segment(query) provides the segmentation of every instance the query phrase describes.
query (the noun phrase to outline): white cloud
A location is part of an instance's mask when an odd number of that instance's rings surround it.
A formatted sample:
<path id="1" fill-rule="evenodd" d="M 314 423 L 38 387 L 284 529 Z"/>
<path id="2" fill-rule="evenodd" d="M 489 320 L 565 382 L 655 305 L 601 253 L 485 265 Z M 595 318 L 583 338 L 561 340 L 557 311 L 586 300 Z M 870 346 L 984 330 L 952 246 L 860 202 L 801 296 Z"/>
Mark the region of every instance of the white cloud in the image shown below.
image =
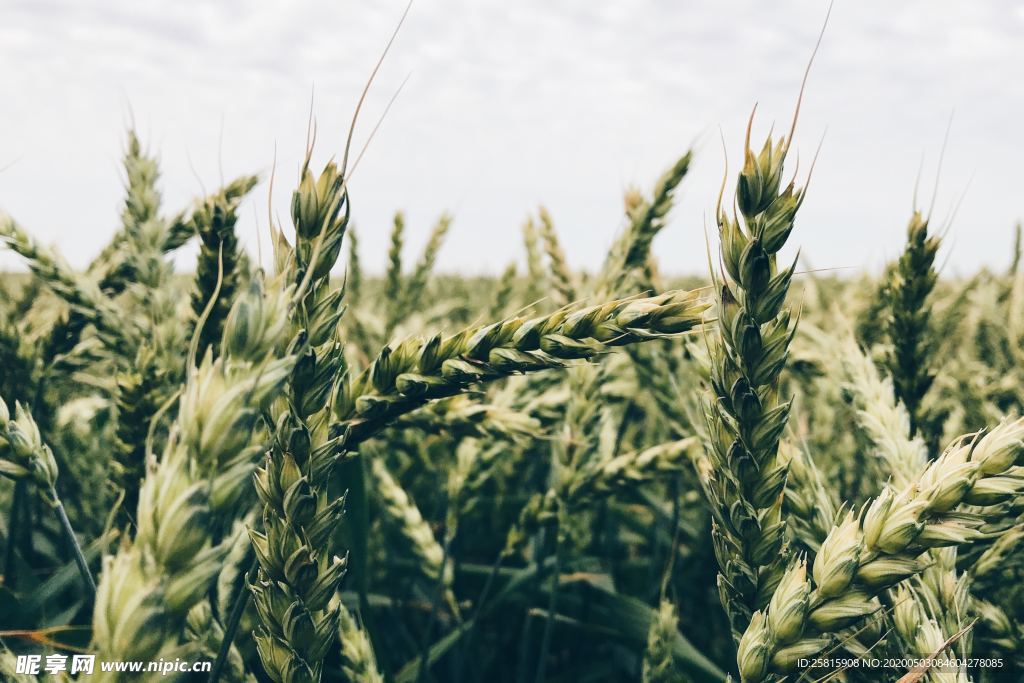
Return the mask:
<path id="1" fill-rule="evenodd" d="M 787 125 L 803 69 L 823 17 L 824 5 L 793 0 L 772 3 L 639 0 L 632 2 L 418 0 L 369 99 L 357 138 L 362 141 L 398 84 L 411 71 L 409 82 L 352 181 L 353 207 L 368 268 L 382 266 L 390 214 L 406 209 L 415 247 L 441 210 L 454 210 L 457 220 L 439 263 L 446 270 L 495 271 L 519 254 L 519 227 L 525 214 L 543 201 L 553 212 L 574 265 L 596 267 L 620 223 L 621 192 L 632 182 L 646 186 L 696 139 L 699 155 L 671 224 L 656 244 L 666 270 L 704 269 L 704 228 L 724 169 L 718 129 L 722 128 L 733 167 L 739 158 L 743 127 L 754 102 L 759 102 L 757 134 Z M 162 158 L 167 209 L 173 212 L 201 190 L 215 186 L 220 176 L 269 169 L 277 152 L 276 208 L 287 221 L 288 194 L 302 150 L 311 89 L 315 83 L 320 159 L 339 153 L 357 93 L 402 10 L 404 2 L 74 2 L 8 2 L 0 28 L 0 169 L 0 205 L 43 239 L 57 244 L 73 264 L 84 265 L 116 227 L 120 198 L 119 153 L 129 115 Z M 929 185 L 948 118 L 956 111 L 937 207 L 941 216 L 972 182 L 952 230 L 957 241 L 949 265 L 959 271 L 1005 262 L 1012 224 L 1021 213 L 1017 152 L 1022 145 L 1024 27 L 1019 2 L 870 1 L 838 4 L 810 82 L 798 139 L 804 170 L 827 126 L 828 134 L 794 239 L 817 267 L 876 266 L 898 251 L 922 155 Z M 267 226 L 265 184 L 244 214 L 246 242 L 254 248 L 257 231 Z"/>

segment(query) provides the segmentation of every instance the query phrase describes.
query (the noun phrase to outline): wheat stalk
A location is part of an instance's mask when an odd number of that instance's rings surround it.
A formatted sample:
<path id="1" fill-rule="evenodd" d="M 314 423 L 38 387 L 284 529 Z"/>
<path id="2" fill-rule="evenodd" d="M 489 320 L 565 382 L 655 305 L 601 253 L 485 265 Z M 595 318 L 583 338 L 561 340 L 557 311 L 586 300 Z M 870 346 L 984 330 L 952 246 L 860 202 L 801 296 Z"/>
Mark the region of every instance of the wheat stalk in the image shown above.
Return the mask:
<path id="1" fill-rule="evenodd" d="M 389 472 L 380 455 L 369 458 L 375 495 L 380 499 L 380 510 L 383 516 L 396 527 L 418 561 L 418 568 L 424 577 L 432 581 L 441 581 L 446 591 L 450 594 L 453 577 L 451 566 L 446 562 L 444 549 L 437 540 L 430 526 L 423 518 L 419 509 L 402 487 Z"/>
<path id="2" fill-rule="evenodd" d="M 117 411 L 118 415 L 113 454 L 115 467 L 111 477 L 117 487 L 123 491 L 125 496 L 123 504 L 125 510 L 132 511 L 137 508 L 139 486 L 145 475 L 146 463 L 146 441 L 149 433 L 151 421 L 167 398 L 165 389 L 166 379 L 151 354 L 142 352 L 137 358 L 135 366 L 118 374 L 117 379 Z"/>
<path id="3" fill-rule="evenodd" d="M 684 683 L 687 679 L 676 667 L 672 647 L 673 638 L 678 632 L 678 619 L 675 608 L 671 601 L 663 598 L 651 621 L 646 647 L 643 658 L 641 677 L 642 683 Z"/>
<path id="4" fill-rule="evenodd" d="M 600 275 L 597 290 L 603 294 L 621 294 L 630 279 L 649 262 L 652 241 L 664 227 L 666 218 L 674 203 L 674 193 L 688 172 L 692 159 L 692 152 L 688 151 L 656 181 L 650 201 L 637 192 L 631 195 L 632 199 L 627 198 L 627 213 L 628 223 L 626 228 L 610 249 Z"/>
<path id="5" fill-rule="evenodd" d="M 502 554 L 508 556 L 520 551 L 531 534 L 544 524 L 587 508 L 600 500 L 645 483 L 677 474 L 692 461 L 697 441 L 691 437 L 640 450 L 609 456 L 596 455 L 573 467 L 557 467 L 551 486 L 542 493 L 534 494 L 520 511 L 517 521 L 509 531 Z"/>
<path id="6" fill-rule="evenodd" d="M 115 346 L 123 341 L 136 335 L 137 331 L 125 322 L 118 308 L 91 280 L 73 271 L 58 255 L 35 242 L 11 217 L 0 214 L 0 240 L 25 259 L 33 273 L 43 281 L 52 291 L 63 299 L 88 322 L 95 326 L 106 343 Z"/>
<path id="7" fill-rule="evenodd" d="M 224 322 L 234 300 L 236 290 L 242 283 L 242 255 L 235 230 L 238 206 L 244 195 L 232 195 L 222 192 L 205 199 L 192 215 L 192 222 L 200 240 L 200 249 L 191 301 L 193 313 L 197 319 L 201 318 L 209 305 L 210 309 L 199 332 L 198 353 L 202 354 L 211 346 L 217 351 L 214 345 L 221 335 Z"/>
<path id="8" fill-rule="evenodd" d="M 16 480 L 31 479 L 41 491 L 57 516 L 66 543 L 74 559 L 83 582 L 92 594 L 96 592 L 96 585 L 56 488 L 57 466 L 51 447 L 43 443 L 39 428 L 31 413 L 19 403 L 15 403 L 15 415 L 12 421 L 8 406 L 0 396 L 0 475 Z"/>
<path id="9" fill-rule="evenodd" d="M 331 161 L 317 177 L 309 170 L 309 151 L 293 196 L 292 219 L 295 229 L 294 245 L 289 243 L 280 229 L 275 227 L 274 253 L 279 277 L 295 286 L 287 290 L 291 299 L 282 318 L 282 325 L 292 336 L 297 359 L 286 388 L 287 400 L 276 403 L 271 412 L 273 437 L 263 463 L 253 479 L 262 509 L 263 530 L 250 529 L 250 537 L 260 569 L 250 587 L 261 622 L 255 637 L 259 656 L 269 677 L 277 683 L 320 681 L 324 658 L 338 631 L 341 606 L 333 599 L 346 570 L 346 560 L 333 553 L 333 535 L 343 513 L 344 499 L 327 499 L 327 484 L 339 456 L 335 439 L 328 437 L 325 420 L 330 396 L 345 366 L 337 329 L 342 310 L 342 290 L 331 286 L 329 274 L 339 255 L 349 218 L 349 205 L 343 172 Z"/>
<path id="10" fill-rule="evenodd" d="M 347 609 L 342 607 L 340 614 L 338 638 L 341 644 L 341 655 L 344 662 L 342 669 L 348 680 L 353 683 L 384 683 L 384 678 L 378 669 L 372 645 L 365 631 Z"/>
<path id="11" fill-rule="evenodd" d="M 409 276 L 403 294 L 400 314 L 403 318 L 418 308 L 426 291 L 428 279 L 435 266 L 437 258 L 446 236 L 450 229 L 453 219 L 449 214 L 442 214 L 432 228 L 420 257 Z"/>
<path id="12" fill-rule="evenodd" d="M 506 267 L 499 278 L 492 303 L 489 310 L 489 319 L 500 318 L 506 314 L 513 296 L 516 283 L 517 271 L 516 264 L 513 262 Z"/>
<path id="13" fill-rule="evenodd" d="M 890 300 L 891 316 L 888 327 L 892 350 L 887 359 L 897 398 L 905 405 L 910 416 L 912 432 L 918 431 L 924 418 L 921 409 L 921 401 L 935 378 L 927 365 L 931 343 L 929 328 L 931 309 L 928 299 L 938 277 L 933 264 L 940 243 L 939 237 L 928 235 L 928 219 L 915 210 L 907 229 L 907 245 L 896 266 L 888 292 Z"/>
<path id="14" fill-rule="evenodd" d="M 346 270 L 345 283 L 346 297 L 350 305 L 354 306 L 359 303 L 362 293 L 363 277 L 359 253 L 357 234 L 351 225 L 348 230 L 349 248 L 349 257 Z"/>
<path id="15" fill-rule="evenodd" d="M 901 584 L 893 591 L 893 622 L 897 636 L 902 642 L 906 652 L 920 658 L 932 657 L 934 652 L 943 651 L 943 657 L 950 660 L 957 658 L 966 661 L 970 659 L 972 637 L 968 623 L 973 614 L 969 589 L 969 577 L 966 573 L 958 575 L 956 571 L 957 548 L 943 548 L 929 552 L 929 557 L 933 562 L 912 581 Z M 969 680 L 966 666 L 958 667 L 941 666 L 933 668 L 929 674 L 932 680 L 952 683 Z M 958 632 L 963 634 L 956 642 L 955 648 L 946 649 L 945 642 Z"/>
<path id="16" fill-rule="evenodd" d="M 206 595 L 231 544 L 214 540 L 217 519 L 230 518 L 237 500 L 245 489 L 261 447 L 252 445 L 252 433 L 260 414 L 279 393 L 295 364 L 293 356 L 273 356 L 281 344 L 289 289 L 271 281 L 265 290 L 257 279 L 247 293 L 238 299 L 228 316 L 221 343 L 225 356 L 215 359 L 208 353 L 198 367 L 189 368 L 178 404 L 178 412 L 160 462 L 152 464 L 140 489 L 135 540 L 125 539 L 115 555 L 105 558 L 94 611 L 93 634 L 95 648 L 107 658 L 128 657 L 151 659 L 171 654 L 181 647 L 179 641 L 188 611 Z"/>
<path id="17" fill-rule="evenodd" d="M 712 465 L 701 480 L 712 509 L 714 545 L 720 568 L 719 591 L 736 638 L 745 631 L 753 613 L 766 605 L 786 569 L 787 548 L 782 503 L 788 468 L 778 452 L 779 440 L 786 426 L 791 404 L 779 396 L 779 375 L 787 360 L 789 343 L 795 333 L 785 301 L 795 266 L 779 269 L 777 255 L 789 236 L 804 194 L 791 183 L 783 185 L 782 173 L 790 141 L 767 139 L 759 155 L 751 151 L 748 126 L 744 164 L 739 176 L 735 200 L 739 213 L 731 217 L 721 209 L 718 218 L 723 269 L 719 295 L 718 345 L 711 357 L 711 381 L 713 393 L 705 410 L 709 437 L 707 452 Z"/>
<path id="18" fill-rule="evenodd" d="M 841 341 L 826 339 L 822 344 L 823 348 L 832 349 L 848 380 L 846 386 L 853 398 L 860 426 L 887 465 L 886 471 L 896 488 L 905 487 L 918 478 L 928 464 L 927 448 L 920 436 L 912 436 L 911 421 L 906 409 L 895 397 L 889 377 L 881 378 L 872 361 L 857 346 L 851 331 L 846 330 Z M 946 548 L 929 552 L 921 559 L 930 565 L 921 575 L 917 585 L 912 589 L 902 586 L 893 593 L 892 601 L 897 608 L 894 624 L 906 650 L 924 659 L 947 639 L 963 630 L 970 612 L 967 574 L 958 574 L 956 570 L 956 548 Z M 970 658 L 971 639 L 969 633 L 957 640 L 957 654 L 964 659 Z M 936 679 L 954 680 L 965 674 L 934 670 L 929 674 Z"/>
<path id="19" fill-rule="evenodd" d="M 539 237 L 537 227 L 531 215 L 523 225 L 522 230 L 523 242 L 526 253 L 527 269 L 527 284 L 526 291 L 524 296 L 527 302 L 531 303 L 540 299 L 543 294 L 547 292 L 547 273 L 543 263 L 543 252 L 539 242 Z"/>
<path id="20" fill-rule="evenodd" d="M 504 406 L 484 403 L 463 394 L 433 402 L 398 419 L 393 424 L 395 429 L 415 428 L 431 434 L 448 434 L 459 439 L 471 437 L 487 437 L 518 440 L 540 437 L 541 433 L 540 421 L 526 412 Z"/>
<path id="21" fill-rule="evenodd" d="M 880 375 L 873 361 L 858 347 L 851 330 L 845 329 L 836 334 L 827 334 L 809 327 L 808 331 L 831 366 L 837 365 L 842 369 L 844 378 L 843 387 L 852 400 L 859 426 L 873 445 L 878 456 L 886 463 L 885 474 L 893 477 L 896 486 L 903 486 L 921 474 L 928 462 L 928 448 L 919 436 L 913 436 L 910 416 L 905 406 L 896 396 L 891 378 Z"/>
<path id="22" fill-rule="evenodd" d="M 132 236 L 136 235 L 140 227 L 150 221 L 157 219 L 162 197 L 156 185 L 160 175 L 157 158 L 144 153 L 140 139 L 133 129 L 128 132 L 128 142 L 122 159 L 126 182 L 126 199 L 121 215 L 121 227 L 115 236 L 93 261 L 87 270 L 87 274 L 94 277 L 115 268 L 121 268 L 123 277 L 127 280 L 134 276 L 130 264 L 123 263 L 124 255 L 124 245 Z"/>
<path id="23" fill-rule="evenodd" d="M 558 296 L 556 303 L 565 304 L 576 300 L 577 292 L 577 285 L 573 274 L 568 264 L 565 253 L 562 247 L 551 216 L 547 209 L 542 206 L 538 208 L 539 226 L 539 233 L 544 245 L 544 249 L 548 259 L 548 272 L 550 285 Z"/>
<path id="24" fill-rule="evenodd" d="M 825 481 L 817 467 L 806 451 L 784 439 L 780 444 L 780 455 L 788 466 L 787 485 L 784 493 L 785 510 L 788 516 L 789 524 L 796 538 L 808 548 L 816 552 L 838 519 L 839 508 L 833 492 L 825 485 Z"/>
<path id="25" fill-rule="evenodd" d="M 517 316 L 484 326 L 471 327 L 451 336 L 413 337 L 384 348 L 369 368 L 345 383 L 335 402 L 332 433 L 342 436 L 342 446 L 351 448 L 377 432 L 390 421 L 435 399 L 456 395 L 472 385 L 518 374 L 563 367 L 570 361 L 592 358 L 614 347 L 682 334 L 699 326 L 708 307 L 695 292 L 672 291 L 653 297 L 617 300 L 587 307 L 564 307 L 551 314 L 527 320 Z"/>
<path id="26" fill-rule="evenodd" d="M 404 214 L 398 211 L 394 216 L 392 230 L 390 234 L 387 269 L 385 275 L 384 291 L 388 309 L 388 315 L 385 330 L 385 335 L 389 335 L 395 324 L 402 317 L 399 307 L 403 294 L 403 274 L 402 253 L 405 224 Z"/>

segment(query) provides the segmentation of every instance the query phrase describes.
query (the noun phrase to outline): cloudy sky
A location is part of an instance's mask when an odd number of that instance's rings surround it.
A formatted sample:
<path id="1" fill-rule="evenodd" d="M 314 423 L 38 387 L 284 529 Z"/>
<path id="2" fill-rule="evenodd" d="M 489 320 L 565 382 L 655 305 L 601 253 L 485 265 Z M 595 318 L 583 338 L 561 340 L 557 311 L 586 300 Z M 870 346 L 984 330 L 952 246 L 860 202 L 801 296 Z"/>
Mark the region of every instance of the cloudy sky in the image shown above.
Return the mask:
<path id="1" fill-rule="evenodd" d="M 520 223 L 540 202 L 550 208 L 574 266 L 595 268 L 621 225 L 621 193 L 633 183 L 645 188 L 691 144 L 698 155 L 670 225 L 655 245 L 666 271 L 704 271 L 704 239 L 727 158 L 735 172 L 747 116 L 758 102 L 756 135 L 788 127 L 800 79 L 825 14 L 825 3 L 808 1 L 584 0 L 417 0 L 373 89 L 355 135 L 360 145 L 405 77 L 410 78 L 351 181 L 353 208 L 367 270 L 382 269 L 391 213 L 407 212 L 410 250 L 420 247 L 433 220 L 446 209 L 456 217 L 439 265 L 449 271 L 494 272 L 521 256 Z M 167 212 L 238 173 L 278 169 L 273 208 L 285 222 L 311 104 L 319 125 L 318 162 L 340 152 L 357 95 L 403 9 L 405 0 L 142 2 L 134 0 L 5 0 L 0 18 L 0 206 L 76 265 L 85 265 L 117 227 L 123 183 L 119 161 L 129 120 L 161 159 Z M 946 248 L 946 271 L 965 272 L 983 263 L 1001 267 L 1007 262 L 1013 223 L 1024 215 L 1024 2 L 1005 0 L 838 0 L 809 83 L 796 143 L 804 173 L 820 140 L 825 142 L 794 238 L 815 268 L 877 267 L 898 252 L 921 168 L 920 205 L 930 202 L 944 134 L 952 116 L 951 132 L 935 203 L 936 223 L 962 198 Z M 267 244 L 267 183 L 243 209 L 246 245 Z M 5 253 L 0 266 L 16 263 Z"/>

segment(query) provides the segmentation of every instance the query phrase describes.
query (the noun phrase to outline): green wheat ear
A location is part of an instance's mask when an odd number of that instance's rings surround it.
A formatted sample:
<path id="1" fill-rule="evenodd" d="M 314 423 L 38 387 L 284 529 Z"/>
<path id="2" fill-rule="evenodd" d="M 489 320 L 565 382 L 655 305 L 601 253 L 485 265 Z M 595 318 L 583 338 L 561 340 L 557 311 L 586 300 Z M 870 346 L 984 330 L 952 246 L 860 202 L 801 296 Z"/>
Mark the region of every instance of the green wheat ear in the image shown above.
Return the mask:
<path id="1" fill-rule="evenodd" d="M 551 216 L 547 209 L 542 206 L 538 209 L 539 225 L 539 234 L 543 242 L 545 251 L 548 261 L 548 269 L 547 273 L 551 286 L 557 294 L 558 298 L 555 303 L 564 304 L 575 301 L 577 297 L 578 288 L 575 275 L 572 273 Z"/>
<path id="2" fill-rule="evenodd" d="M 662 599 L 651 623 L 643 659 L 642 674 L 642 683 L 683 683 L 688 679 L 681 671 L 677 670 L 672 649 L 673 638 L 678 631 L 678 619 L 675 608 L 671 601 Z"/>
<path id="3" fill-rule="evenodd" d="M 929 298 L 937 279 L 934 262 L 940 243 L 939 237 L 928 234 L 929 220 L 916 210 L 907 228 L 907 244 L 897 263 L 887 292 L 890 310 L 888 328 L 891 350 L 886 361 L 893 380 L 896 396 L 906 407 L 911 419 L 912 432 L 920 431 L 927 419 L 923 412 L 922 400 L 934 381 L 934 373 L 928 364 L 934 344 L 930 327 L 931 305 Z"/>
<path id="4" fill-rule="evenodd" d="M 222 192 L 204 199 L 192 215 L 193 226 L 200 239 L 200 250 L 191 302 L 193 315 L 199 320 L 208 305 L 212 307 L 199 332 L 200 336 L 198 352 L 201 357 L 209 347 L 216 351 L 216 344 L 221 334 L 225 320 L 244 277 L 242 255 L 235 228 L 238 218 L 238 207 L 245 194 Z"/>
<path id="5" fill-rule="evenodd" d="M 783 187 L 782 180 L 788 140 L 767 140 L 758 154 L 749 147 L 749 127 L 745 157 L 736 188 L 736 215 L 720 209 L 718 217 L 722 271 L 718 283 L 718 333 L 711 355 L 711 395 L 706 406 L 708 467 L 703 468 L 705 491 L 712 508 L 714 545 L 720 568 L 719 591 L 737 639 L 747 628 L 754 613 L 766 606 L 787 567 L 786 523 L 781 511 L 787 475 L 787 462 L 779 455 L 779 441 L 787 423 L 791 404 L 780 397 L 780 374 L 786 363 L 795 328 L 785 301 L 796 263 L 783 268 L 776 261 L 790 234 L 804 194 L 791 182 Z"/>
<path id="6" fill-rule="evenodd" d="M 1024 461 L 1024 420 L 1004 421 L 983 435 L 969 434 L 958 440 L 907 485 L 899 488 L 886 487 L 881 494 L 863 506 L 857 516 L 851 511 L 830 530 L 815 557 L 809 574 L 802 558 L 792 561 L 765 609 L 757 611 L 737 646 L 741 678 L 752 683 L 795 672 L 799 661 L 825 649 L 841 630 L 881 610 L 880 594 L 909 578 L 921 575 L 934 586 L 949 575 L 949 557 L 939 556 L 938 576 L 924 574 L 935 565 L 921 561 L 920 556 L 929 549 L 967 546 L 986 537 L 980 529 L 994 522 L 990 534 L 998 535 L 1007 531 L 998 524 L 999 506 L 1024 492 L 1024 483 L 1004 478 Z M 930 626 L 916 617 L 917 606 L 907 606 L 899 631 L 915 649 L 934 643 Z M 964 587 L 953 592 L 963 610 L 967 600 Z M 930 594 L 942 594 L 942 589 L 926 588 Z M 944 625 L 948 631 L 960 622 Z"/>
<path id="7" fill-rule="evenodd" d="M 294 353 L 295 363 L 284 384 L 281 397 L 266 412 L 269 437 L 264 445 L 264 459 L 253 477 L 263 525 L 250 527 L 249 535 L 259 568 L 248 585 L 260 620 L 254 636 L 259 657 L 268 676 L 278 683 L 314 682 L 321 680 L 325 658 L 337 635 L 342 608 L 334 597 L 347 569 L 347 558 L 334 552 L 335 533 L 344 512 L 344 497 L 329 499 L 327 486 L 340 455 L 337 442 L 323 428 L 335 382 L 347 370 L 337 326 L 343 311 L 343 290 L 331 284 L 330 271 L 339 256 L 349 219 L 349 201 L 341 169 L 329 162 L 318 176 L 311 174 L 308 156 L 292 199 L 294 242 L 289 243 L 279 228 L 275 230 L 276 281 L 287 284 L 274 307 L 247 307 L 239 318 L 253 322 L 236 326 L 240 334 L 225 337 L 224 348 L 269 346 L 281 352 L 281 342 L 264 338 L 262 321 L 275 320 L 271 327 L 290 339 L 287 352 Z"/>

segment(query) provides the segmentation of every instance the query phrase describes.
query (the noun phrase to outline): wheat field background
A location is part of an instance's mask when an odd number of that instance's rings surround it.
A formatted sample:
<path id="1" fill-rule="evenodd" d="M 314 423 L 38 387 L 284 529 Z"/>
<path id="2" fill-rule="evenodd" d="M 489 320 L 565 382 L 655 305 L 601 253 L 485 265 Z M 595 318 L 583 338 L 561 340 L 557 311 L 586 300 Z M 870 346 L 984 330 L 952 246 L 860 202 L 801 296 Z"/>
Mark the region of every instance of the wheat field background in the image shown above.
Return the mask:
<path id="1" fill-rule="evenodd" d="M 18 261 L 0 280 L 0 672 L 3 681 L 136 680 L 319 682 L 822 681 L 1017 681 L 1024 676 L 1021 576 L 1024 557 L 1024 275 L 1021 227 L 1005 226 L 1005 241 L 984 246 L 1006 262 L 957 274 L 943 270 L 958 215 L 939 215 L 923 188 L 907 213 L 904 246 L 882 269 L 812 268 L 799 253 L 806 226 L 800 208 L 837 160 L 790 146 L 801 123 L 797 98 L 764 140 L 759 110 L 737 134 L 745 152 L 726 172 L 705 232 L 690 248 L 706 255 L 707 269 L 682 276 L 674 256 L 656 243 L 691 176 L 696 152 L 677 148 L 651 187 L 629 186 L 622 197 L 618 231 L 599 268 L 572 268 L 574 245 L 545 206 L 524 206 L 519 251 L 500 275 L 479 276 L 437 270 L 456 213 L 438 215 L 422 248 L 410 249 L 406 216 L 399 210 L 388 226 L 363 221 L 349 178 L 363 153 L 358 144 L 324 150 L 311 126 L 299 172 L 230 177 L 185 207 L 164 202 L 158 150 L 130 128 L 122 152 L 125 192 L 116 231 L 85 267 L 74 267 L 14 216 L 0 213 L 0 242 Z M 77 653 L 108 661 L 208 663 L 196 671 L 73 673 L 57 663 Z M 260 254 L 241 246 L 239 214 L 265 204 L 271 185 L 292 187 L 290 205 L 271 207 Z M 383 274 L 365 273 L 358 241 L 369 232 L 388 235 Z M 187 269 L 174 268 L 187 244 L 197 253 Z"/>

